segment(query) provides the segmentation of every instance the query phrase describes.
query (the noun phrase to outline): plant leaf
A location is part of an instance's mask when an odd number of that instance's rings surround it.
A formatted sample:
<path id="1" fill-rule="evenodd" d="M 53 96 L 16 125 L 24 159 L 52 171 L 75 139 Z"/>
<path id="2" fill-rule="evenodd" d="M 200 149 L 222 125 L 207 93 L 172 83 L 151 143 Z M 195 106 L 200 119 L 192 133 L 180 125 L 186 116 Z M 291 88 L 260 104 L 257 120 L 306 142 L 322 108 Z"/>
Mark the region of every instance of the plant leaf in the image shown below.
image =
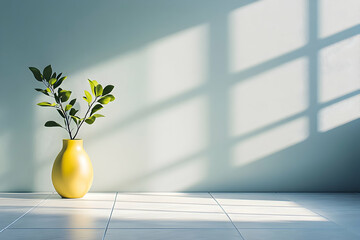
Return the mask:
<path id="1" fill-rule="evenodd" d="M 40 81 L 41 83 L 42 79 L 42 76 L 40 70 L 36 69 L 38 68 L 33 67 L 29 67 L 29 68 L 33 74 L 36 80 Z"/>
<path id="2" fill-rule="evenodd" d="M 67 111 L 71 109 L 72 107 L 72 105 L 68 104 L 65 106 L 65 111 Z"/>
<path id="3" fill-rule="evenodd" d="M 52 73 L 52 70 L 51 65 L 49 65 L 45 67 L 43 71 L 43 75 L 46 80 L 49 81 Z"/>
<path id="4" fill-rule="evenodd" d="M 65 118 L 65 116 L 62 111 L 61 112 L 58 108 L 57 110 L 58 112 L 62 118 Z"/>
<path id="5" fill-rule="evenodd" d="M 73 106 L 74 106 L 74 105 L 76 101 L 76 99 L 72 99 L 69 104 Z"/>
<path id="6" fill-rule="evenodd" d="M 106 117 L 103 115 L 99 114 L 95 114 L 85 120 L 85 122 L 91 125 L 92 124 L 95 122 L 96 118 L 101 117 Z"/>
<path id="7" fill-rule="evenodd" d="M 110 102 L 115 100 L 115 97 L 113 95 L 109 94 L 110 95 L 107 95 L 99 99 L 98 102 L 102 104 L 108 104 Z"/>
<path id="8" fill-rule="evenodd" d="M 92 96 L 91 95 L 88 91 L 84 90 L 86 98 L 88 103 L 90 104 L 92 100 Z"/>
<path id="9" fill-rule="evenodd" d="M 108 94 L 113 90 L 114 86 L 112 85 L 107 85 L 103 90 L 102 96 L 103 94 L 103 96 Z"/>
<path id="10" fill-rule="evenodd" d="M 50 86 L 51 85 L 54 85 L 56 83 L 57 79 L 55 78 L 51 78 L 49 81 Z"/>
<path id="11" fill-rule="evenodd" d="M 59 73 L 56 78 L 59 79 L 61 77 L 62 73 Z"/>
<path id="12" fill-rule="evenodd" d="M 55 103 L 45 102 L 41 102 L 36 105 L 47 107 L 52 107 L 56 105 Z"/>
<path id="13" fill-rule="evenodd" d="M 44 94 L 48 96 L 49 96 L 48 92 L 45 90 L 37 88 L 35 88 L 35 90 Z"/>
<path id="14" fill-rule="evenodd" d="M 45 127 L 62 127 L 60 124 L 54 121 L 48 121 L 45 123 Z"/>
<path id="15" fill-rule="evenodd" d="M 93 108 L 92 108 L 90 116 L 94 114 L 96 112 L 103 108 L 104 107 L 100 104 L 95 105 Z"/>
<path id="16" fill-rule="evenodd" d="M 98 84 L 96 87 L 96 95 L 97 97 L 102 95 L 103 93 L 103 89 L 101 84 Z"/>
<path id="17" fill-rule="evenodd" d="M 70 116 L 75 119 L 79 120 L 81 119 L 77 116 Z"/>
<path id="18" fill-rule="evenodd" d="M 52 78 L 56 78 L 56 74 L 57 76 L 56 72 L 54 72 L 51 77 Z"/>
<path id="19" fill-rule="evenodd" d="M 73 119 L 76 124 L 78 124 L 78 122 L 80 119 L 78 117 L 70 115 L 72 119 Z"/>
<path id="20" fill-rule="evenodd" d="M 95 86 L 92 80 L 88 79 L 90 86 L 92 92 L 95 97 Z"/>
<path id="21" fill-rule="evenodd" d="M 76 101 L 76 99 L 72 99 L 69 103 L 69 104 L 66 105 L 65 110 L 66 111 L 70 110 L 72 108 Z M 74 115 L 76 114 L 71 114 Z"/>
<path id="22" fill-rule="evenodd" d="M 60 101 L 58 94 L 55 93 L 54 96 L 56 102 L 59 103 L 59 99 Z"/>
<path id="23" fill-rule="evenodd" d="M 54 84 L 54 89 L 60 86 L 62 83 L 67 77 L 68 76 L 65 76 L 61 78 Z"/>
<path id="24" fill-rule="evenodd" d="M 69 113 L 71 116 L 75 116 L 76 114 L 79 110 L 77 110 L 73 108 L 72 107 Z"/>
<path id="25" fill-rule="evenodd" d="M 59 93 L 59 97 L 61 101 L 61 102 L 65 102 L 69 99 L 71 95 L 71 91 L 63 90 L 62 89 Z"/>
<path id="26" fill-rule="evenodd" d="M 85 120 L 86 123 L 91 125 L 92 124 L 93 124 L 96 118 L 95 116 L 92 116 L 88 118 Z"/>

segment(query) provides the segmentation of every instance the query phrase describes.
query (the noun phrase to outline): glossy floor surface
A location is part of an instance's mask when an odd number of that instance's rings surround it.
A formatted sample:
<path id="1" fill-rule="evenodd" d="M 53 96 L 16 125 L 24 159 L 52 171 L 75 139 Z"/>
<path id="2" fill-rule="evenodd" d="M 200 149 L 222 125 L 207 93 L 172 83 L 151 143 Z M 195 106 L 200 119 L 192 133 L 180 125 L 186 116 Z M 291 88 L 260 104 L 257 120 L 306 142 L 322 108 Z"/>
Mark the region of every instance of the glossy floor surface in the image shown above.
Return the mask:
<path id="1" fill-rule="evenodd" d="M 114 239 L 131 240 L 141 239 L 172 240 L 202 239 L 211 240 L 219 239 L 224 240 L 282 240 L 286 239 L 293 240 L 356 240 L 360 240 L 360 194 L 288 193 L 90 193 L 81 199 L 62 199 L 55 193 L 0 193 L 0 239 L 77 239 L 105 239 L 110 240 Z"/>

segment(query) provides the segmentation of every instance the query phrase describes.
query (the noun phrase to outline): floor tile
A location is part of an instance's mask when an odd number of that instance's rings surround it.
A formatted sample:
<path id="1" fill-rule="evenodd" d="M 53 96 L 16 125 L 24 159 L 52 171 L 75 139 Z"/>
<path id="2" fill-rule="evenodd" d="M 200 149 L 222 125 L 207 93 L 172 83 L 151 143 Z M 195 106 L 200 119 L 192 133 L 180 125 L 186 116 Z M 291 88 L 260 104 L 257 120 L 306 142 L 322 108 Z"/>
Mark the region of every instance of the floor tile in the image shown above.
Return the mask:
<path id="1" fill-rule="evenodd" d="M 24 216 L 11 226 L 11 228 L 104 228 L 106 225 L 110 215 L 111 209 L 90 209 L 56 208 L 37 207 Z"/>
<path id="2" fill-rule="evenodd" d="M 187 204 L 175 203 L 141 202 L 121 202 L 117 201 L 114 208 L 117 210 L 132 210 L 155 211 L 171 211 L 175 213 L 178 212 L 203 213 L 223 213 L 223 211 L 219 205 L 211 204 Z"/>
<path id="3" fill-rule="evenodd" d="M 239 228 L 340 228 L 337 224 L 330 220 L 324 215 L 319 213 L 319 208 L 314 207 L 313 203 L 322 207 L 323 211 L 333 210 L 341 207 L 341 201 L 345 205 L 349 203 L 352 206 L 357 206 L 360 202 L 356 202 L 357 195 L 345 195 L 343 200 L 339 194 L 326 194 L 280 193 L 211 193 L 230 217 L 234 223 Z M 325 207 L 329 202 L 331 207 Z"/>
<path id="4" fill-rule="evenodd" d="M 70 199 L 63 199 L 59 198 L 57 199 L 48 199 L 42 202 L 39 206 L 42 207 L 54 207 L 54 208 L 58 207 L 63 208 L 80 208 L 99 209 L 103 209 L 112 208 L 114 203 L 114 199 L 110 200 L 98 200 Z"/>
<path id="5" fill-rule="evenodd" d="M 212 204 L 216 205 L 216 203 L 208 193 L 119 193 L 117 197 L 117 201 L 125 202 L 129 202 L 162 203 L 171 203 L 192 204 L 205 204 L 207 205 Z"/>
<path id="6" fill-rule="evenodd" d="M 81 200 L 98 200 L 105 201 L 103 200 L 110 201 L 114 201 L 116 193 L 115 192 L 107 193 L 103 193 L 89 192 L 91 193 L 87 193 Z"/>
<path id="7" fill-rule="evenodd" d="M 238 232 L 234 229 L 108 229 L 105 240 L 119 240 L 117 239 L 126 240 L 136 240 L 140 239 L 153 240 L 208 240 L 242 240 Z"/>
<path id="8" fill-rule="evenodd" d="M 287 206 L 255 206 L 257 205 L 252 206 L 248 205 L 249 206 L 234 206 L 222 205 L 223 209 L 229 214 L 257 214 L 278 215 L 300 216 L 317 216 L 318 214 L 306 208 L 299 206 L 285 207 Z"/>
<path id="9" fill-rule="evenodd" d="M 21 240 L 28 239 L 45 240 L 53 239 L 60 240 L 99 240 L 103 237 L 104 230 L 100 229 L 8 229 L 1 233 L 0 234 L 0 239 L 13 240 Z"/>
<path id="10" fill-rule="evenodd" d="M 275 193 L 224 193 L 220 192 L 222 193 L 211 193 L 211 194 L 216 200 L 219 204 L 224 205 L 242 205 L 271 206 L 293 206 L 297 204 L 295 203 L 290 201 L 285 197 L 281 195 L 279 195 Z"/>
<path id="11" fill-rule="evenodd" d="M 229 216 L 237 228 L 338 228 L 338 225 L 320 216 L 312 216 L 290 215 L 281 215 L 259 214 L 229 214 Z"/>
<path id="12" fill-rule="evenodd" d="M 0 200 L 3 199 L 44 199 L 48 197 L 48 196 L 53 194 L 52 192 L 48 192 L 30 193 L 8 193 L 0 192 Z"/>
<path id="13" fill-rule="evenodd" d="M 0 231 L 6 227 L 20 217 L 25 213 L 40 203 L 52 194 L 47 192 L 45 193 L 0 193 Z"/>
<path id="14" fill-rule="evenodd" d="M 345 230 L 339 229 L 329 229 L 325 231 L 322 229 L 240 229 L 240 231 L 245 240 L 359 240 L 359 238 L 353 234 L 350 233 Z"/>
<path id="15" fill-rule="evenodd" d="M 91 192 L 87 193 L 84 197 L 80 198 L 69 199 L 67 198 L 63 198 L 58 194 L 55 192 L 52 196 L 47 199 L 58 199 L 77 200 L 81 200 L 85 201 L 87 200 L 94 201 L 98 200 L 103 201 L 114 201 L 116 193 L 115 192 L 103 193 Z"/>
<path id="16" fill-rule="evenodd" d="M 50 196 L 51 196 L 51 193 L 38 193 L 40 194 L 32 193 L 0 193 L 0 207 L 31 207 L 35 206 Z"/>
<path id="17" fill-rule="evenodd" d="M 30 209 L 32 209 L 29 207 L 25 208 L 21 207 L 22 208 L 4 207 L 0 207 L 0 231 L 2 230 L 14 221 L 25 213 Z"/>
<path id="18" fill-rule="evenodd" d="M 233 227 L 227 216 L 216 202 L 212 198 L 208 193 L 119 193 L 117 199 L 111 220 L 108 228 L 211 228 L 215 227 L 222 228 L 231 228 Z"/>
<path id="19" fill-rule="evenodd" d="M 108 228 L 233 228 L 233 226 L 226 215 L 223 213 L 193 212 L 184 212 L 164 211 L 160 211 L 152 210 L 154 211 L 132 210 L 118 210 L 114 209 L 111 220 Z"/>
<path id="20" fill-rule="evenodd" d="M 338 212 L 328 212 L 324 214 L 326 218 L 341 226 L 358 235 L 360 240 L 360 213 L 358 212 L 351 212 L 353 213 L 347 212 L 342 212 L 344 213 Z"/>
<path id="21" fill-rule="evenodd" d="M 290 200 L 300 205 L 309 209 L 318 210 L 343 211 L 353 211 L 355 210 L 360 212 L 360 194 L 348 194 L 326 193 L 293 193 L 291 194 L 282 194 Z"/>

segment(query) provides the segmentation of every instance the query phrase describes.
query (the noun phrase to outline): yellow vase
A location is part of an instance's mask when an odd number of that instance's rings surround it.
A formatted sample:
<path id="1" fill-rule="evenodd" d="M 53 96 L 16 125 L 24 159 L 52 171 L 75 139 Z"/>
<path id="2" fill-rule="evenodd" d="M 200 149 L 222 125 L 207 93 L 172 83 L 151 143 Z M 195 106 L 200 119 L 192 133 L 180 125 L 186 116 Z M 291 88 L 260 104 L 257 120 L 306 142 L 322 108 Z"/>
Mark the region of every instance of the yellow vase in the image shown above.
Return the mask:
<path id="1" fill-rule="evenodd" d="M 92 184 L 93 178 L 93 169 L 92 164 L 88 156 L 83 147 L 83 140 L 79 139 L 74 140 L 64 139 L 63 142 L 63 147 L 54 162 L 52 172 L 52 181 L 54 186 L 56 190 L 59 195 L 65 198 L 80 198 L 84 196 L 89 190 Z"/>

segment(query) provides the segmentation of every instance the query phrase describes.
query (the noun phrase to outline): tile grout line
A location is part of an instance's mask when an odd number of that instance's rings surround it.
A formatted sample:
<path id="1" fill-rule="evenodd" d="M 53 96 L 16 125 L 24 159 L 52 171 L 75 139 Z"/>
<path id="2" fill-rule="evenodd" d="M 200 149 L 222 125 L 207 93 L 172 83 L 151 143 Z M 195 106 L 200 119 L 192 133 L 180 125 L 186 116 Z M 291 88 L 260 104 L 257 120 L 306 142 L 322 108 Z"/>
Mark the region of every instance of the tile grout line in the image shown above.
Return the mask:
<path id="1" fill-rule="evenodd" d="M 28 213 L 45 201 L 53 194 L 55 193 L 53 191 L 52 193 L 47 195 L 47 197 L 43 199 L 34 206 L 32 207 L 20 216 L 17 218 L 12 222 L 4 228 L 0 230 L 0 233 L 4 231 L 9 228 L 9 227 L 15 223 Z"/>
<path id="2" fill-rule="evenodd" d="M 217 204 L 222 210 L 228 218 L 233 226 L 236 230 L 240 236 L 241 238 L 241 239 L 245 240 L 245 239 L 242 235 L 239 230 L 235 225 L 230 217 L 224 209 L 220 204 L 209 191 L 208 193 Z"/>
<path id="3" fill-rule="evenodd" d="M 118 193 L 117 191 L 115 197 L 114 201 L 110 214 L 106 227 L 104 231 L 104 233 L 102 239 L 103 240 L 104 240 L 106 235 L 109 224 L 110 223 L 114 208 L 114 207 L 116 203 Z"/>

